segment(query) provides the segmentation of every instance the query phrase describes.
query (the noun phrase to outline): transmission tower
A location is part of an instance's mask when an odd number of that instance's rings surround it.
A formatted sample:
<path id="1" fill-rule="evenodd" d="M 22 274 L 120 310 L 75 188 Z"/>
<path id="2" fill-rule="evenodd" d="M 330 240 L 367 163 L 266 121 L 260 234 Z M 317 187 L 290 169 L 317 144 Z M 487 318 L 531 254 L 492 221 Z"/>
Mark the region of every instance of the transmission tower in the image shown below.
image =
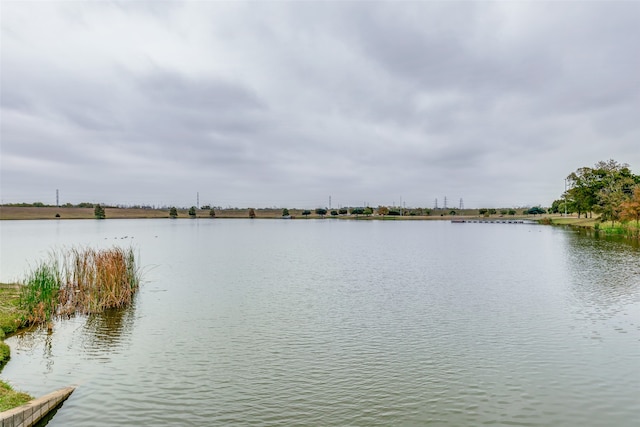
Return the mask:
<path id="1" fill-rule="evenodd" d="M 434 204 L 434 209 L 438 209 L 438 200 L 436 197 Z"/>
<path id="2" fill-rule="evenodd" d="M 60 190 L 56 189 L 56 207 L 59 207 L 59 191 Z"/>
<path id="3" fill-rule="evenodd" d="M 462 210 L 464 209 L 464 203 L 462 198 L 460 198 L 459 209 Z"/>
<path id="4" fill-rule="evenodd" d="M 445 195 L 444 199 L 444 203 L 443 208 L 446 209 L 447 209 L 447 198 Z"/>

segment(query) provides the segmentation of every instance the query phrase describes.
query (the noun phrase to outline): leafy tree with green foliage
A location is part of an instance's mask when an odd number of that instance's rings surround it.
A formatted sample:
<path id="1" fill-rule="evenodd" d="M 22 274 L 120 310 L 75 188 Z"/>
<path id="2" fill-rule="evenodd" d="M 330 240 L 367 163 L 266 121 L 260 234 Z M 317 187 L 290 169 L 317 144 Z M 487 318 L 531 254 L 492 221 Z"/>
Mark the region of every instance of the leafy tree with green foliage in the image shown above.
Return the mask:
<path id="1" fill-rule="evenodd" d="M 303 217 L 304 215 L 306 219 L 307 218 L 309 217 L 307 216 L 311 214 L 311 211 L 309 210 L 303 210 L 302 213 Z"/>
<path id="2" fill-rule="evenodd" d="M 169 213 L 170 218 L 177 218 L 178 214 L 177 209 L 175 207 L 171 207 Z"/>
<path id="3" fill-rule="evenodd" d="M 188 213 L 191 218 L 195 218 L 196 216 L 196 208 L 197 207 L 193 206 L 189 209 Z"/>
<path id="4" fill-rule="evenodd" d="M 200 208 L 203 210 L 210 210 L 211 208 L 211 206 L 209 205 L 204 205 Z"/>
<path id="5" fill-rule="evenodd" d="M 282 213 L 282 215 L 283 217 L 290 216 L 290 214 L 288 208 L 283 208 Z"/>
<path id="6" fill-rule="evenodd" d="M 373 214 L 373 209 L 371 207 L 367 207 L 363 210 L 363 214 L 367 216 L 369 216 Z"/>
<path id="7" fill-rule="evenodd" d="M 516 214 L 516 210 L 512 209 L 509 209 L 508 211 L 508 215 L 514 216 Z"/>
<path id="8" fill-rule="evenodd" d="M 620 202 L 620 191 L 627 197 L 631 195 L 633 186 L 640 181 L 640 177 L 632 174 L 627 164 L 621 164 L 612 159 L 607 161 L 601 161 L 595 164 L 593 168 L 587 167 L 581 167 L 567 177 L 569 188 L 563 196 L 567 201 L 572 209 L 578 213 L 578 218 L 583 213 L 591 217 L 594 211 L 602 213 L 608 218 L 615 213 L 616 208 L 612 205 Z"/>
<path id="9" fill-rule="evenodd" d="M 330 215 L 336 217 L 334 216 L 338 216 L 339 215 L 338 211 L 334 210 L 331 210 Z"/>
<path id="10" fill-rule="evenodd" d="M 364 214 L 364 208 L 360 207 L 355 207 L 351 209 L 350 213 L 353 215 L 360 215 Z"/>
<path id="11" fill-rule="evenodd" d="M 538 206 L 536 206 L 531 208 L 526 211 L 526 214 L 531 214 L 535 216 L 535 215 L 540 214 L 545 214 L 546 212 L 546 210 Z"/>
<path id="12" fill-rule="evenodd" d="M 340 208 L 338 212 L 340 216 L 341 215 L 345 215 L 348 214 L 348 209 L 346 208 Z"/>
<path id="13" fill-rule="evenodd" d="M 106 218 L 106 214 L 104 209 L 100 204 L 96 204 L 94 210 L 94 215 L 96 219 L 104 219 Z"/>
<path id="14" fill-rule="evenodd" d="M 209 212 L 209 216 L 212 218 L 215 218 L 216 214 L 214 208 L 210 208 Z"/>
<path id="15" fill-rule="evenodd" d="M 478 210 L 478 214 L 481 216 L 483 216 L 487 214 L 488 214 L 488 209 L 486 208 L 482 208 Z"/>
<path id="16" fill-rule="evenodd" d="M 315 213 L 320 216 L 323 217 L 327 214 L 327 209 L 321 208 L 317 208 L 316 210 L 315 208 Z"/>
<path id="17" fill-rule="evenodd" d="M 493 208 L 490 208 L 488 211 L 489 215 L 495 215 L 497 212 L 497 210 Z"/>

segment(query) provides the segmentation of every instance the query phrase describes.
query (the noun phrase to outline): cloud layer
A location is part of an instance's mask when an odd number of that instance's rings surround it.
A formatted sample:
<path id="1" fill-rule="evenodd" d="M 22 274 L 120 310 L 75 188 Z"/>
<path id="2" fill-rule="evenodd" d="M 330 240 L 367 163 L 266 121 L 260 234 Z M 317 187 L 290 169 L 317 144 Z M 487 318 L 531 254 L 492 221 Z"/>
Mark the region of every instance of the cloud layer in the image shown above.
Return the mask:
<path id="1" fill-rule="evenodd" d="M 399 204 L 429 207 L 447 197 L 449 206 L 458 206 L 461 198 L 466 207 L 548 205 L 563 192 L 565 176 L 579 167 L 614 158 L 640 173 L 640 25 L 640 2 L 400 2 L 121 2 L 2 2 L 2 119 L 2 202 L 53 201 L 58 188 L 64 202 L 96 201 L 122 204 L 193 205 L 198 191 L 202 203 L 225 206 L 269 206 L 312 207 L 332 205 Z"/>

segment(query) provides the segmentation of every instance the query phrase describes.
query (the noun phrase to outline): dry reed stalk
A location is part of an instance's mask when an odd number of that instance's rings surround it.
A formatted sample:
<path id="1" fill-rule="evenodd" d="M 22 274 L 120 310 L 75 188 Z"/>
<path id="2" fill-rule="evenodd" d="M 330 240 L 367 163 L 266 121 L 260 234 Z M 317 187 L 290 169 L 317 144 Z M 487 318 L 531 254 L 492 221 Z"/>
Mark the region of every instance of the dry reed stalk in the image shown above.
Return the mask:
<path id="1" fill-rule="evenodd" d="M 30 292 L 31 303 L 28 310 L 34 313 L 32 323 L 38 323 L 43 322 L 51 317 L 51 313 L 70 316 L 77 313 L 85 314 L 102 312 L 106 309 L 126 306 L 130 304 L 139 285 L 139 272 L 136 266 L 133 248 L 125 249 L 114 247 L 109 249 L 99 250 L 88 248 L 72 248 L 66 251 L 52 252 L 51 257 L 51 263 L 46 266 L 48 274 L 56 279 L 49 280 L 56 283 L 54 306 L 39 300 L 37 296 L 44 293 L 39 290 L 42 286 L 33 288 Z M 53 288 L 46 284 L 45 289 Z"/>

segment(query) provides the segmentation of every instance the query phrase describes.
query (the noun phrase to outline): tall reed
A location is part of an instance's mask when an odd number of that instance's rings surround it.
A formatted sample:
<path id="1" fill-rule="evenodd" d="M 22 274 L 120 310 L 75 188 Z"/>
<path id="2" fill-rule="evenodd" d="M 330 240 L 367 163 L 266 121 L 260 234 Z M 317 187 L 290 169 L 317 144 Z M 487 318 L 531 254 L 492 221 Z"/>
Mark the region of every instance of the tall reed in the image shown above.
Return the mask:
<path id="1" fill-rule="evenodd" d="M 51 264 L 42 263 L 29 273 L 21 291 L 19 302 L 20 307 L 26 311 L 26 316 L 25 323 L 41 323 L 50 321 L 55 314 L 58 305 L 60 290 L 60 278 L 55 263 Z"/>
<path id="2" fill-rule="evenodd" d="M 140 278 L 133 249 L 114 248 L 99 250 L 88 248 L 72 248 L 68 250 L 52 252 L 48 264 L 43 263 L 31 273 L 23 289 L 25 303 L 23 307 L 36 314 L 27 318 L 27 323 L 38 323 L 49 321 L 53 315 L 64 315 L 97 313 L 109 308 L 123 307 L 130 304 L 139 286 Z"/>

